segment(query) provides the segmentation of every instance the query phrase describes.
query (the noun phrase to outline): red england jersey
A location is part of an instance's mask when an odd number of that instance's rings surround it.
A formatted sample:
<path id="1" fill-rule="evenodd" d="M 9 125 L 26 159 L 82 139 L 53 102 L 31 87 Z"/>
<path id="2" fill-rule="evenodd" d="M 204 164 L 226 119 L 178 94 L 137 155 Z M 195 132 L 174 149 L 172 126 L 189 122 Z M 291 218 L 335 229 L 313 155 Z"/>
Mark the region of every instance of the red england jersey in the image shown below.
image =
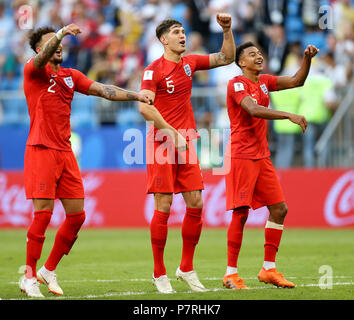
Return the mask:
<path id="1" fill-rule="evenodd" d="M 277 90 L 277 77 L 269 75 L 260 75 L 257 84 L 243 76 L 237 76 L 229 81 L 227 89 L 227 102 L 228 114 L 230 119 L 231 133 L 230 137 L 231 147 L 231 158 L 250 159 L 255 160 L 265 158 L 270 156 L 270 151 L 268 147 L 267 136 L 267 120 L 259 118 L 253 117 L 242 108 L 241 103 L 246 96 L 250 96 L 258 105 L 269 108 L 269 92 Z M 226 154 L 230 157 L 230 148 Z"/>
<path id="2" fill-rule="evenodd" d="M 154 92 L 155 96 L 154 105 L 159 111 L 166 122 L 176 129 L 183 129 L 188 130 L 187 136 L 182 130 L 181 134 L 190 139 L 198 137 L 194 115 L 190 100 L 192 87 L 192 80 L 194 72 L 198 70 L 204 70 L 209 69 L 209 55 L 188 55 L 181 58 L 181 62 L 177 63 L 165 59 L 164 56 L 156 60 L 144 70 L 141 87 L 141 90 L 146 89 Z"/>
<path id="3" fill-rule="evenodd" d="M 78 70 L 65 68 L 60 67 L 56 73 L 48 64 L 42 68 L 36 68 L 33 63 L 33 58 L 27 62 L 24 68 L 24 80 L 23 84 L 30 118 L 30 128 L 27 145 L 38 146 L 67 151 L 71 150 L 70 138 L 71 134 L 70 122 L 71 104 L 75 91 L 86 94 L 93 81 L 89 79 Z"/>

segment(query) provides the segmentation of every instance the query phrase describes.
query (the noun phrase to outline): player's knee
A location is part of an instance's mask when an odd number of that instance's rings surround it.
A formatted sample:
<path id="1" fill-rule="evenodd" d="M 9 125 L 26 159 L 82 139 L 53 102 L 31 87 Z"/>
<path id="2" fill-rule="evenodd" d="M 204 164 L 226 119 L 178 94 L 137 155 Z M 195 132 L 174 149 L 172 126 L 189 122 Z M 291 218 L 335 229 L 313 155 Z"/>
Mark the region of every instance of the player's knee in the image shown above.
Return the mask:
<path id="1" fill-rule="evenodd" d="M 193 208 L 203 208 L 203 201 L 201 196 L 199 197 L 195 197 L 189 200 L 188 207 Z"/>
<path id="2" fill-rule="evenodd" d="M 158 206 L 158 210 L 164 212 L 168 213 L 169 211 L 170 213 L 171 203 L 160 203 Z"/>
<path id="3" fill-rule="evenodd" d="M 67 214 L 71 214 L 84 211 L 84 199 L 61 199 L 62 204 L 66 213 Z"/>
<path id="4" fill-rule="evenodd" d="M 33 202 L 35 211 L 53 210 L 54 208 L 54 200 L 50 199 L 33 199 Z"/>
<path id="5" fill-rule="evenodd" d="M 287 205 L 284 203 L 279 204 L 277 207 L 276 207 L 274 211 L 273 216 L 276 216 L 277 218 L 284 219 L 286 217 L 288 210 L 288 209 Z"/>
<path id="6" fill-rule="evenodd" d="M 186 205 L 190 208 L 199 208 L 199 209 L 203 208 L 203 204 L 202 195 L 201 191 L 190 191 L 192 192 L 187 192 L 183 194 Z"/>
<path id="7" fill-rule="evenodd" d="M 281 224 L 283 224 L 283 222 L 287 214 L 288 210 L 288 208 L 285 202 L 284 202 L 274 205 L 268 207 L 270 212 L 270 217 L 271 221 Z"/>
<path id="8" fill-rule="evenodd" d="M 280 210 L 281 212 L 280 211 L 280 216 L 283 218 L 285 218 L 288 212 L 288 208 L 286 204 L 284 202 Z"/>
<path id="9" fill-rule="evenodd" d="M 155 201 L 156 209 L 163 212 L 170 212 L 170 210 L 172 203 L 172 199 L 173 201 L 172 195 L 156 194 L 155 195 Z"/>

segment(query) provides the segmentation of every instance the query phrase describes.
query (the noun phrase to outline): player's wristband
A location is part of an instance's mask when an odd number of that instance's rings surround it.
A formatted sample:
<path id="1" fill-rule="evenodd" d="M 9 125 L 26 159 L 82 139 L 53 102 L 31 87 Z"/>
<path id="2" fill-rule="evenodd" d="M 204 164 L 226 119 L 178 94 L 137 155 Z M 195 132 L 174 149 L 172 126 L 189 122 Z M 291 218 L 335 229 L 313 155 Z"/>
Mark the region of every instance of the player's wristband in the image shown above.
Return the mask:
<path id="1" fill-rule="evenodd" d="M 63 28 L 59 30 L 56 34 L 57 39 L 61 41 L 62 40 L 64 36 L 63 31 L 64 28 Z"/>

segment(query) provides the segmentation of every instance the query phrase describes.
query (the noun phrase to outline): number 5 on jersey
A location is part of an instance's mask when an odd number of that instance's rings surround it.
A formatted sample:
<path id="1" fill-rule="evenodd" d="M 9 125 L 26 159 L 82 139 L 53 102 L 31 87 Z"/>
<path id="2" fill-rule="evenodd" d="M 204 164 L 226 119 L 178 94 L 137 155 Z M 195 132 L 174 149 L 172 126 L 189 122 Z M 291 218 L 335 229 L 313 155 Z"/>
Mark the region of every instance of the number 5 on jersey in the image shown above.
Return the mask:
<path id="1" fill-rule="evenodd" d="M 173 93 L 175 88 L 173 82 L 173 80 L 167 80 L 168 79 L 170 78 L 166 78 L 167 81 L 166 81 L 166 85 L 168 89 L 167 88 L 167 92 L 171 94 Z"/>

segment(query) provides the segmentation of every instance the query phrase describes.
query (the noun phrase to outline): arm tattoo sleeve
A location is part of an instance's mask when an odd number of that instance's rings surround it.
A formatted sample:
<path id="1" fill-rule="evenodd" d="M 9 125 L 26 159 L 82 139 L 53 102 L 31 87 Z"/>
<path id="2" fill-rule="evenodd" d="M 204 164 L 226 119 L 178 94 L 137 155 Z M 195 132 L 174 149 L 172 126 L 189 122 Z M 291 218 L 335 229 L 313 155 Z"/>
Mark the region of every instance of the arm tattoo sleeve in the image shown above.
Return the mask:
<path id="1" fill-rule="evenodd" d="M 34 59 L 34 64 L 37 68 L 41 68 L 45 66 L 54 53 L 57 49 L 61 41 L 54 35 L 44 46 L 44 47 L 41 51 Z"/>
<path id="2" fill-rule="evenodd" d="M 113 85 L 104 85 L 102 92 L 102 97 L 106 98 L 106 99 L 115 101 L 120 100 L 137 100 L 137 96 L 132 92 Z"/>

